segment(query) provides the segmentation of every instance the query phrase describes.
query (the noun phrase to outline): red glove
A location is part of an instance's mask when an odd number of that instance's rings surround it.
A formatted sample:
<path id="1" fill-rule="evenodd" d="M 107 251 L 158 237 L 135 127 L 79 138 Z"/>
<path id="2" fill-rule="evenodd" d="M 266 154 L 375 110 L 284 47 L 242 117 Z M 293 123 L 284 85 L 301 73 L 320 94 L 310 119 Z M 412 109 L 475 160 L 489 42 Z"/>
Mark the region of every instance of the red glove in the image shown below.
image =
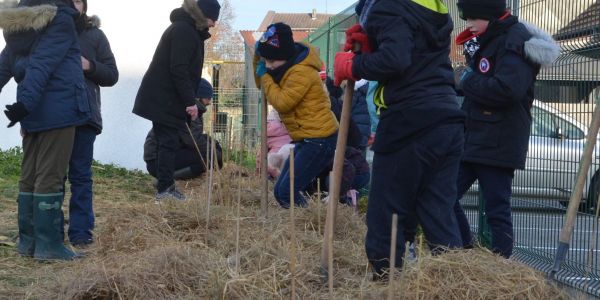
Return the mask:
<path id="1" fill-rule="evenodd" d="M 352 71 L 353 59 L 355 56 L 355 54 L 350 52 L 339 52 L 335 54 L 334 65 L 334 85 L 339 87 L 342 81 L 348 79 L 356 81 L 357 79 L 353 76 Z"/>
<path id="2" fill-rule="evenodd" d="M 360 51 L 362 53 L 371 53 L 372 51 L 367 34 L 364 31 L 360 24 L 355 24 L 346 31 L 346 41 L 344 47 L 345 52 L 349 51 L 356 52 Z M 355 44 L 359 44 L 360 50 L 355 49 Z"/>

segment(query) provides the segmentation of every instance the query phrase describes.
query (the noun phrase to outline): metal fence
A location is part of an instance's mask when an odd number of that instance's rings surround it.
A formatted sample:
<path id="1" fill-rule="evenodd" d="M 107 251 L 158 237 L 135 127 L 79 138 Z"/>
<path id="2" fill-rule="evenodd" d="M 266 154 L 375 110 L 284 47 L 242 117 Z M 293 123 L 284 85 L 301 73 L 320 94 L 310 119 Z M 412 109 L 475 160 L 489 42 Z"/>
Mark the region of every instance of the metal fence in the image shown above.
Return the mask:
<path id="1" fill-rule="evenodd" d="M 560 231 L 565 218 L 566 207 L 575 181 L 594 107 L 600 102 L 600 0 L 506 0 L 514 15 L 549 32 L 560 43 L 562 54 L 552 67 L 542 70 L 537 78 L 534 105 L 532 112 L 533 121 L 526 169 L 515 173 L 512 199 L 515 246 L 514 258 L 547 273 L 552 268 Z M 600 147 L 596 146 L 591 169 L 588 174 L 581 206 L 567 259 L 557 277 L 559 281 L 583 290 L 592 295 L 600 296 L 600 267 L 599 263 L 597 203 L 600 189 Z M 336 16 L 309 37 L 308 41 L 320 48 L 321 57 L 328 67 L 328 74 L 332 75 L 333 56 L 343 46 L 345 29 L 356 23 L 353 5 Z M 475 185 L 461 201 L 465 208 L 473 230 L 484 244 L 489 240 L 483 210 L 483 201 Z M 455 0 L 448 0 L 447 4 L 455 24 L 452 39 L 465 28 L 465 22 L 458 17 Z M 461 46 L 452 45 L 450 54 L 453 65 L 456 67 L 465 64 Z"/>

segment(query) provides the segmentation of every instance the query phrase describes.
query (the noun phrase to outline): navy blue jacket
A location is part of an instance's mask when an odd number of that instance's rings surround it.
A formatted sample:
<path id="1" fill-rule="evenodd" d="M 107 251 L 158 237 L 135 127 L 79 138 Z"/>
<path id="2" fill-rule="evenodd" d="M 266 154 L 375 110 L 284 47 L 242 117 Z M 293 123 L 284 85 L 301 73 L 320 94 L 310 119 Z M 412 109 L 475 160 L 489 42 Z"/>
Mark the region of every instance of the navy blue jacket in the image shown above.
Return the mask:
<path id="1" fill-rule="evenodd" d="M 354 56 L 352 72 L 355 77 L 376 81 L 384 88 L 383 95 L 387 109 L 382 109 L 373 150 L 377 152 L 389 152 L 396 151 L 416 137 L 430 129 L 444 124 L 464 122 L 464 116 L 456 100 L 453 72 L 449 58 L 450 46 L 450 34 L 453 28 L 453 23 L 448 13 L 436 12 L 409 0 L 378 0 L 373 5 L 366 17 L 367 23 L 363 26 L 375 51 L 371 53 Z"/>
<path id="2" fill-rule="evenodd" d="M 118 81 L 119 75 L 115 59 L 108 40 L 103 31 L 99 29 L 100 21 L 96 16 L 92 16 L 83 24 L 83 28 L 79 29 L 79 40 L 82 56 L 89 60 L 90 64 L 90 70 L 84 72 L 84 74 L 90 98 L 91 118 L 88 124 L 95 128 L 98 134 L 102 132 L 101 100 L 100 87 L 107 87 L 115 85 Z"/>
<path id="3" fill-rule="evenodd" d="M 207 29 L 201 31 L 197 29 L 198 20 L 194 19 L 190 13 L 183 8 L 179 8 L 172 11 L 170 18 L 172 24 L 165 30 L 157 47 L 151 63 L 143 79 L 136 98 L 133 113 L 152 121 L 176 128 L 183 126 L 186 120 L 186 108 L 195 104 L 195 91 L 199 83 L 204 59 L 204 41 L 210 37 Z"/>
<path id="4" fill-rule="evenodd" d="M 471 68 L 475 71 L 462 82 L 465 97 L 463 108 L 467 114 L 465 151 L 463 161 L 514 169 L 524 169 L 530 132 L 531 120 L 530 110 L 534 99 L 534 83 L 541 66 L 550 64 L 557 57 L 560 50 L 551 37 L 539 29 L 520 23 L 516 17 L 510 16 L 506 19 L 492 21 L 484 34 L 479 37 L 480 48 L 473 57 Z"/>
<path id="5" fill-rule="evenodd" d="M 64 6 L 46 6 L 36 7 L 46 13 L 42 14 L 29 7 L 21 7 L 19 12 L 15 9 L 7 9 L 0 11 L 0 26 L 4 31 L 6 46 L 0 55 L 0 89 L 13 77 L 17 83 L 17 101 L 23 103 L 29 114 L 21 122 L 21 128 L 28 132 L 38 132 L 84 124 L 90 118 L 90 108 L 81 63 L 81 54 L 74 22 L 74 18 L 80 14 L 72 8 Z"/>
<path id="6" fill-rule="evenodd" d="M 360 149 L 365 149 L 367 146 L 371 131 L 371 122 L 366 101 L 366 97 L 368 89 L 368 84 L 365 84 L 354 91 L 352 102 L 352 106 L 351 117 L 360 132 L 361 136 L 361 145 Z"/>

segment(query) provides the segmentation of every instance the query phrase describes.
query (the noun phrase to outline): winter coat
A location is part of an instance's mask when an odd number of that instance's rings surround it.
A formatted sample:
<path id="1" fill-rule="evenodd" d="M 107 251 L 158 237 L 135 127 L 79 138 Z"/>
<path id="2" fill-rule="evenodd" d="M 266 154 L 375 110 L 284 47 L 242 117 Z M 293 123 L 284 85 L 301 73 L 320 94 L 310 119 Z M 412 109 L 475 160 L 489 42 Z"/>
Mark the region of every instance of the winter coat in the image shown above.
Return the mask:
<path id="1" fill-rule="evenodd" d="M 517 169 L 524 169 L 531 124 L 531 108 L 534 97 L 534 83 L 541 66 L 549 65 L 558 57 L 560 49 L 549 35 L 538 28 L 518 21 L 517 17 L 509 16 L 507 19 L 492 21 L 483 35 L 479 36 L 480 47 L 473 58 L 472 73 L 462 83 L 465 99 L 462 107 L 467 114 L 465 150 L 463 160 L 493 166 Z"/>
<path id="2" fill-rule="evenodd" d="M 298 141 L 308 138 L 320 138 L 329 137 L 337 131 L 338 123 L 330 109 L 330 105 L 327 93 L 323 87 L 319 74 L 322 63 L 316 51 L 312 46 L 296 44 L 298 50 L 297 61 L 287 70 L 278 85 L 268 73 L 260 78 L 260 85 L 264 90 L 267 100 L 279 113 L 281 119 L 293 140 Z"/>
<path id="3" fill-rule="evenodd" d="M 366 150 L 366 144 L 363 148 L 362 143 L 362 136 L 360 131 L 358 127 L 352 118 L 349 121 L 347 137 L 347 146 L 357 148 L 361 150 Z M 331 109 L 335 116 L 337 121 L 340 122 L 341 120 L 341 116 L 343 105 L 343 101 L 330 95 Z"/>
<path id="4" fill-rule="evenodd" d="M 82 56 L 86 58 L 90 63 L 90 70 L 84 72 L 86 82 L 90 97 L 91 118 L 88 124 L 95 128 L 99 135 L 102 130 L 101 101 L 100 86 L 107 87 L 115 85 L 118 81 L 119 75 L 115 59 L 108 40 L 103 31 L 99 29 L 100 25 L 100 19 L 96 16 L 92 16 L 79 34 L 79 40 Z"/>
<path id="5" fill-rule="evenodd" d="M 200 24 L 206 23 L 206 19 L 198 7 L 195 0 L 185 0 L 183 7 L 172 11 L 170 17 L 172 23 L 162 35 L 149 68 L 144 76 L 135 101 L 133 112 L 138 115 L 151 121 L 176 128 L 183 126 L 186 119 L 186 108 L 195 104 L 195 90 L 199 83 L 204 59 L 204 41 L 210 37 L 207 27 L 201 30 Z"/>
<path id="6" fill-rule="evenodd" d="M 13 76 L 18 85 L 16 100 L 24 105 L 29 114 L 21 122 L 22 129 L 28 132 L 38 132 L 84 124 L 90 117 L 90 107 L 80 59 L 81 54 L 74 23 L 74 19 L 80 14 L 74 9 L 66 6 L 40 5 L 38 6 L 13 8 L 0 10 L 0 27 L 4 32 L 6 46 L 0 55 L 0 90 Z"/>
<path id="7" fill-rule="evenodd" d="M 374 52 L 356 55 L 353 60 L 352 72 L 355 77 L 379 82 L 380 88 L 383 88 L 383 97 L 386 108 L 381 109 L 380 119 L 373 148 L 374 152 L 391 152 L 396 151 L 415 138 L 433 128 L 446 124 L 464 122 L 464 116 L 458 105 L 454 88 L 453 70 L 449 59 L 450 45 L 450 34 L 454 27 L 446 7 L 438 1 L 431 1 L 438 5 L 436 11 L 410 0 L 377 0 L 364 15 L 367 21 L 364 27 Z"/>
<path id="8" fill-rule="evenodd" d="M 361 138 L 360 147 L 364 149 L 367 146 L 370 135 L 371 125 L 370 117 L 367 105 L 366 99 L 368 88 L 368 83 L 369 82 L 365 81 L 360 84 L 362 82 L 357 82 L 353 96 L 352 102 L 352 106 L 351 117 L 361 134 Z"/>
<path id="9" fill-rule="evenodd" d="M 280 120 L 269 120 L 267 123 L 267 145 L 269 150 L 268 153 L 277 153 L 281 147 L 287 144 L 290 144 L 292 140 L 291 139 L 286 128 Z"/>

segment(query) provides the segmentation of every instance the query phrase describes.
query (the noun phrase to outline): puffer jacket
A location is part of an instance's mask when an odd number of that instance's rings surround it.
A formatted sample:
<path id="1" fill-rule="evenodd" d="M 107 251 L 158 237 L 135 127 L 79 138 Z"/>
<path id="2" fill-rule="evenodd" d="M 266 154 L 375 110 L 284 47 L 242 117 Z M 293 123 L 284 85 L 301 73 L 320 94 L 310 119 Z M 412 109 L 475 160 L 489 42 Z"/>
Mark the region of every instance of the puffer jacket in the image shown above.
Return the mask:
<path id="1" fill-rule="evenodd" d="M 91 118 L 88 124 L 95 128 L 98 134 L 102 132 L 101 100 L 100 87 L 109 87 L 114 85 L 118 82 L 119 74 L 115 59 L 108 40 L 106 36 L 100 28 L 100 19 L 96 16 L 86 18 L 87 21 L 80 30 L 79 35 L 79 40 L 82 56 L 86 58 L 90 63 L 90 70 L 84 72 L 87 86 L 90 96 Z"/>
<path id="2" fill-rule="evenodd" d="M 480 47 L 473 57 L 471 68 L 473 72 L 464 79 L 462 86 L 465 97 L 462 109 L 467 113 L 465 149 L 463 161 L 514 169 L 523 169 L 525 165 L 531 122 L 531 109 L 534 98 L 534 83 L 541 67 L 549 65 L 559 56 L 560 49 L 550 35 L 532 25 L 520 22 L 516 16 L 509 16 L 500 20 L 492 21 L 483 35 L 479 36 Z"/>
<path id="3" fill-rule="evenodd" d="M 308 138 L 323 138 L 328 137 L 335 133 L 339 126 L 330 106 L 329 98 L 323 86 L 319 73 L 322 63 L 316 51 L 312 46 L 305 44 L 295 44 L 301 52 L 296 56 L 298 60 L 287 70 L 278 85 L 268 73 L 260 78 L 260 85 L 264 90 L 267 100 L 278 112 L 293 141 L 298 141 Z"/>
<path id="4" fill-rule="evenodd" d="M 355 90 L 353 95 L 351 117 L 361 134 L 361 148 L 366 148 L 371 131 L 371 122 L 366 100 L 368 89 L 368 81 L 362 80 L 356 83 Z"/>
<path id="5" fill-rule="evenodd" d="M 74 8 L 63 5 L 44 4 L 35 6 L 25 6 L 0 10 L 0 27 L 4 32 L 6 46 L 0 55 L 0 90 L 13 76 L 18 85 L 16 100 L 24 105 L 29 114 L 21 122 L 21 128 L 27 132 L 39 132 L 84 124 L 90 117 L 90 107 L 81 64 L 81 55 L 74 20 L 79 14 Z"/>

